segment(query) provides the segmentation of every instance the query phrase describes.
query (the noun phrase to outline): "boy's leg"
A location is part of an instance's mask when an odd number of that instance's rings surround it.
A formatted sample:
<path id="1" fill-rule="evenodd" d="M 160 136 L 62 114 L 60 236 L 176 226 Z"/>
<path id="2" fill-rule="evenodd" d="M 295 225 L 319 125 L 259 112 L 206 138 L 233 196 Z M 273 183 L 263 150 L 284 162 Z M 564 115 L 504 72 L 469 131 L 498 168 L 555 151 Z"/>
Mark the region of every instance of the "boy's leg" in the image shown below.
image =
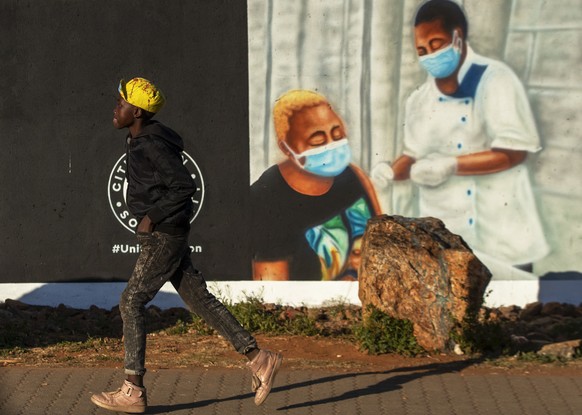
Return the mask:
<path id="1" fill-rule="evenodd" d="M 119 306 L 122 319 L 125 351 L 125 373 L 129 375 L 144 375 L 146 371 L 144 366 L 145 360 L 146 337 L 145 322 L 145 305 L 152 300 L 161 288 L 179 268 L 184 251 L 183 237 L 178 237 L 158 232 L 148 234 L 138 234 L 138 240 L 141 246 L 141 250 L 132 275 L 121 297 Z"/>
<path id="2" fill-rule="evenodd" d="M 227 339 L 239 353 L 246 354 L 250 351 L 257 348 L 257 343 L 253 336 L 246 330 L 241 325 L 225 306 L 212 294 L 208 291 L 206 282 L 201 272 L 195 269 L 192 265 L 188 252 L 182 259 L 181 267 L 170 280 L 178 293 L 190 310 L 202 318 L 221 335 Z"/>
<path id="3" fill-rule="evenodd" d="M 145 328 L 145 306 L 157 293 L 164 284 L 179 268 L 185 249 L 183 240 L 163 233 L 155 232 L 151 234 L 138 234 L 138 240 L 141 245 L 141 250 L 132 275 L 121 297 L 120 304 L 120 311 L 123 322 L 124 343 L 125 349 L 125 372 L 128 378 L 118 391 L 93 395 L 91 399 L 95 404 L 106 409 L 124 412 L 137 413 L 144 412 L 147 405 L 146 390 L 134 379 L 140 379 L 146 373 L 145 364 L 146 333 Z"/>
<path id="4" fill-rule="evenodd" d="M 260 406 L 269 394 L 282 361 L 282 355 L 266 350 L 260 350 L 254 337 L 246 330 L 242 326 L 224 305 L 212 294 L 208 291 L 206 282 L 201 273 L 193 267 L 188 252 L 184 257 L 180 268 L 172 278 L 171 281 L 177 291 L 190 310 L 201 317 L 231 343 L 238 352 L 247 356 L 250 361 L 247 365 L 253 373 L 252 382 L 252 388 L 255 393 L 255 403 Z"/>

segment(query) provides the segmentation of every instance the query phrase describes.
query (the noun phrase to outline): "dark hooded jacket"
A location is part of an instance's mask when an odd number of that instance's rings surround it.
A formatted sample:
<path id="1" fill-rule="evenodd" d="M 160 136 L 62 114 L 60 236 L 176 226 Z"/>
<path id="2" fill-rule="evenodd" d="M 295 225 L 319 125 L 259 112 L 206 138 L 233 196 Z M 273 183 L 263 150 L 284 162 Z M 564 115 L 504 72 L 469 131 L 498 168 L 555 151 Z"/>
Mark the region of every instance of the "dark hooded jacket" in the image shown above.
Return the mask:
<path id="1" fill-rule="evenodd" d="M 196 185 L 189 172 L 184 165 L 181 153 L 183 149 L 183 140 L 177 133 L 159 122 L 151 120 L 136 137 L 128 138 L 126 150 L 127 170 L 126 176 L 128 181 L 127 198 L 127 204 L 131 213 L 140 221 L 144 216 L 148 215 L 154 225 L 154 230 L 167 233 L 178 234 L 188 232 L 193 210 L 192 196 L 196 190 Z"/>

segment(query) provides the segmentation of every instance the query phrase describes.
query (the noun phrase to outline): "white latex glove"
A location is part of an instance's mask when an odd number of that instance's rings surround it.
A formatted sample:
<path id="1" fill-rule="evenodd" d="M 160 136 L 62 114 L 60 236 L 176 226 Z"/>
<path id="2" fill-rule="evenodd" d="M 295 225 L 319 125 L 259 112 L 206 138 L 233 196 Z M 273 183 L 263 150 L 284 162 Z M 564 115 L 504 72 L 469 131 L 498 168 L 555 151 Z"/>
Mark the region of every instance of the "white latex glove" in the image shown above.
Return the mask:
<path id="1" fill-rule="evenodd" d="M 381 162 L 374 167 L 371 172 L 371 178 L 373 182 L 376 186 L 380 188 L 384 188 L 388 187 L 394 178 L 394 172 L 390 165 L 386 162 Z"/>
<path id="2" fill-rule="evenodd" d="M 410 177 L 412 181 L 421 186 L 435 187 L 443 183 L 449 179 L 449 177 L 455 174 L 457 169 L 457 161 L 456 157 L 433 155 L 429 155 L 427 158 L 421 159 L 413 164 L 410 171 Z"/>

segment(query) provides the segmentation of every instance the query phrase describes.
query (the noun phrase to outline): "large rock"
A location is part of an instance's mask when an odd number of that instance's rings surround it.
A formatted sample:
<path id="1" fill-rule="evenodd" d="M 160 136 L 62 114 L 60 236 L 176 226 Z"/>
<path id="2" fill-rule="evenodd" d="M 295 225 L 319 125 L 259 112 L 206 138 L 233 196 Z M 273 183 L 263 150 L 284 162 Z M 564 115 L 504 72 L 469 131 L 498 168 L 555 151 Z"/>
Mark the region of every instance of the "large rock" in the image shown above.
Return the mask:
<path id="1" fill-rule="evenodd" d="M 427 351 L 448 350 L 451 345 L 450 336 L 455 323 L 463 321 L 468 314 L 477 311 L 482 304 L 485 290 L 491 278 L 491 273 L 477 258 L 461 237 L 449 232 L 440 220 L 433 218 L 415 219 L 384 215 L 369 220 L 362 242 L 362 258 L 359 274 L 359 295 L 364 311 L 370 304 L 394 318 L 410 320 L 414 326 L 414 333 L 419 344 Z"/>

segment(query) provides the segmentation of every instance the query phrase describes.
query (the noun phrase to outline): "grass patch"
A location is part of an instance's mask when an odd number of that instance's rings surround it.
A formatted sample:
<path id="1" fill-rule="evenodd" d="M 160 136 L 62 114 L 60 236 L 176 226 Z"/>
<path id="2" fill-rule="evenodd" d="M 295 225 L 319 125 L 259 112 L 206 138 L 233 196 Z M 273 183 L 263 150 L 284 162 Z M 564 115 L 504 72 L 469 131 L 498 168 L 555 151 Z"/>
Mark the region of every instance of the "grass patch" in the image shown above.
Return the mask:
<path id="1" fill-rule="evenodd" d="M 21 356 L 30 353 L 30 350 L 25 348 L 17 347 L 13 347 L 11 348 L 1 348 L 0 351 L 0 357 L 2 357 L 6 358 L 11 357 L 11 358 Z"/>
<path id="2" fill-rule="evenodd" d="M 189 333 L 190 329 L 190 324 L 180 319 L 178 319 L 175 325 L 174 325 L 170 327 L 165 330 L 165 333 L 169 335 L 183 335 Z"/>
<path id="3" fill-rule="evenodd" d="M 247 296 L 244 301 L 235 304 L 222 300 L 226 307 L 245 329 L 252 333 L 258 333 L 270 335 L 300 335 L 305 336 L 328 335 L 329 331 L 323 324 L 319 324 L 317 319 L 308 315 L 307 310 L 301 311 L 272 304 L 265 304 L 262 298 L 257 296 Z M 215 330 L 210 327 L 203 319 L 195 314 L 191 314 L 189 321 L 179 319 L 176 324 L 164 330 L 167 335 L 185 335 L 191 333 L 203 335 L 210 335 L 215 334 Z"/>
<path id="4" fill-rule="evenodd" d="M 207 335 L 211 335 L 215 333 L 215 331 L 209 326 L 206 323 L 203 319 L 195 314 L 192 314 L 192 320 L 190 324 L 191 330 L 196 333 L 203 336 Z"/>
<path id="5" fill-rule="evenodd" d="M 355 330 L 355 337 L 361 349 L 365 350 L 371 354 L 397 353 L 406 356 L 416 356 L 424 351 L 418 344 L 413 333 L 413 326 L 411 322 L 407 320 L 400 320 L 391 317 L 371 305 L 368 308 L 368 314 L 363 323 L 357 326 Z"/>
<path id="6" fill-rule="evenodd" d="M 286 333 L 292 335 L 314 336 L 323 334 L 323 331 L 318 328 L 315 321 L 311 318 L 306 315 L 297 315 L 292 319 L 286 320 L 284 328 Z"/>
<path id="7" fill-rule="evenodd" d="M 267 310 L 263 303 L 263 299 L 255 296 L 247 296 L 245 301 L 234 304 L 228 302 L 226 305 L 229 310 L 245 329 L 251 332 L 258 332 L 268 334 L 281 334 L 284 330 L 273 310 Z"/>
<path id="8" fill-rule="evenodd" d="M 555 364 L 557 363 L 562 364 L 566 364 L 569 360 L 562 357 L 549 355 L 544 355 L 538 354 L 534 352 L 529 352 L 521 353 L 521 352 L 516 355 L 516 360 L 522 362 L 532 363 L 551 364 Z"/>
<path id="9" fill-rule="evenodd" d="M 509 335 L 498 321 L 493 321 L 486 319 L 480 321 L 474 316 L 468 316 L 462 323 L 458 323 L 451 333 L 451 339 L 460 346 L 465 353 L 472 354 L 501 355 L 512 353 L 512 343 Z"/>
<path id="10" fill-rule="evenodd" d="M 65 341 L 56 343 L 54 347 L 58 349 L 65 349 L 70 352 L 81 352 L 89 350 L 98 351 L 104 348 L 109 348 L 120 343 L 120 340 L 115 339 L 103 338 L 96 338 L 89 336 L 87 340 L 83 341 Z"/>

